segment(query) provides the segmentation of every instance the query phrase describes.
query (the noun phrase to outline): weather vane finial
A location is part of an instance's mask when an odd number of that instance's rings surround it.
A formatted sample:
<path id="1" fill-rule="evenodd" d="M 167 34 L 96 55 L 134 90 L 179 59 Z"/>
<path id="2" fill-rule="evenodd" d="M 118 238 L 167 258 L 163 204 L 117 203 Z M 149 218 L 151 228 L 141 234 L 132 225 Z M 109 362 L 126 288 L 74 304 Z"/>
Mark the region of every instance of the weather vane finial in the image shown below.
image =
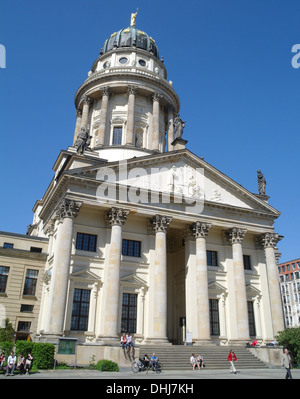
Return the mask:
<path id="1" fill-rule="evenodd" d="M 135 22 L 138 11 L 138 7 L 136 13 L 132 13 L 131 16 L 131 21 L 130 25 L 131 27 L 135 27 Z"/>

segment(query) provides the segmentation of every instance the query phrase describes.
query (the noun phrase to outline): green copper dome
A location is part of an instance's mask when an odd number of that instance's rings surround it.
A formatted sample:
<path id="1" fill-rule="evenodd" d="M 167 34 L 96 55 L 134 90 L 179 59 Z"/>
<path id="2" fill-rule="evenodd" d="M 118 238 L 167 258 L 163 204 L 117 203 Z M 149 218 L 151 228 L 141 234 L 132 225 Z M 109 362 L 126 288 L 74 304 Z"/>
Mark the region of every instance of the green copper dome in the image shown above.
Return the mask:
<path id="1" fill-rule="evenodd" d="M 102 53 L 103 54 L 115 48 L 120 48 L 133 47 L 142 49 L 147 51 L 155 56 L 159 59 L 159 54 L 157 46 L 153 38 L 152 38 L 146 33 L 132 26 L 121 30 L 112 34 L 109 39 L 105 41 Z"/>

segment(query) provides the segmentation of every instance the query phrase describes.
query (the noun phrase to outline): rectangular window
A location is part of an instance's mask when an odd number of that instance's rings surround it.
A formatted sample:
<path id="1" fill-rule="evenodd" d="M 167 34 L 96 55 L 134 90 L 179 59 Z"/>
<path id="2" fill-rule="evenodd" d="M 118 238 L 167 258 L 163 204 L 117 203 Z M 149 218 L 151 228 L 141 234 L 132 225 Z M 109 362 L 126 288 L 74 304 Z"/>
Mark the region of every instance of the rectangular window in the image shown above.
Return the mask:
<path id="1" fill-rule="evenodd" d="M 41 253 L 42 253 L 42 248 L 36 247 L 30 247 L 30 252 Z"/>
<path id="2" fill-rule="evenodd" d="M 210 334 L 213 335 L 218 335 L 220 334 L 219 319 L 219 315 L 218 300 L 214 299 L 209 299 L 209 303 L 210 319 Z"/>
<path id="3" fill-rule="evenodd" d="M 26 276 L 24 288 L 23 295 L 35 295 L 36 289 L 37 284 L 38 272 L 39 271 L 35 270 L 28 269 L 26 273 Z"/>
<path id="4" fill-rule="evenodd" d="M 14 246 L 14 244 L 12 243 L 8 243 L 4 242 L 3 247 L 4 248 L 13 248 Z"/>
<path id="5" fill-rule="evenodd" d="M 71 324 L 71 330 L 87 331 L 88 327 L 89 304 L 90 302 L 90 290 L 84 289 L 74 289 L 73 305 L 72 309 Z"/>
<path id="6" fill-rule="evenodd" d="M 76 249 L 87 251 L 97 252 L 96 251 L 96 247 L 97 237 L 96 235 L 81 233 L 77 233 L 76 244 Z"/>
<path id="7" fill-rule="evenodd" d="M 113 130 L 113 140 L 112 144 L 115 145 L 121 145 L 122 143 L 122 127 L 114 127 Z"/>
<path id="8" fill-rule="evenodd" d="M 32 305 L 21 304 L 20 312 L 27 312 L 32 313 L 33 311 L 34 306 Z"/>
<path id="9" fill-rule="evenodd" d="M 29 332 L 30 330 L 30 328 L 31 322 L 19 321 L 18 324 L 17 331 L 22 332 Z"/>
<path id="10" fill-rule="evenodd" d="M 122 306 L 121 332 L 126 332 L 135 333 L 136 331 L 136 327 L 137 305 L 137 294 L 133 294 L 123 293 Z"/>
<path id="11" fill-rule="evenodd" d="M 206 250 L 207 256 L 207 265 L 210 266 L 218 266 L 217 251 L 212 251 L 208 250 L 207 252 Z"/>
<path id="12" fill-rule="evenodd" d="M 139 257 L 140 257 L 141 253 L 141 242 L 132 240 L 123 239 L 122 244 L 122 255 L 128 256 Z"/>
<path id="13" fill-rule="evenodd" d="M 250 336 L 256 336 L 255 321 L 254 315 L 254 311 L 253 302 L 249 301 L 247 302 L 248 306 L 248 312 L 249 326 L 249 330 Z"/>
<path id="14" fill-rule="evenodd" d="M 249 255 L 243 255 L 244 270 L 251 270 L 251 266 L 250 257 Z"/>
<path id="15" fill-rule="evenodd" d="M 0 267 L 0 293 L 5 293 L 6 289 L 8 276 L 9 272 L 9 267 L 1 266 Z"/>

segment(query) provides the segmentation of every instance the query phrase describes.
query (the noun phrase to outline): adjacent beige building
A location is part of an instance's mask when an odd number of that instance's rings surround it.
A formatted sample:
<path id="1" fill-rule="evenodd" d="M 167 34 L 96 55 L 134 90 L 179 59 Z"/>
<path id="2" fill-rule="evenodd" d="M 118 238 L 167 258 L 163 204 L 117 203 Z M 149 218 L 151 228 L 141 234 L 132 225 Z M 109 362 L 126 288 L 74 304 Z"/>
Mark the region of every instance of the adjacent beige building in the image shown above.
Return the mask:
<path id="1" fill-rule="evenodd" d="M 16 339 L 23 339 L 36 334 L 38 324 L 38 320 L 42 290 L 42 284 L 47 257 L 48 243 L 48 239 L 40 237 L 4 232 L 0 232 L 0 300 L 1 322 L 3 324 L 6 317 L 11 322 L 16 333 Z"/>

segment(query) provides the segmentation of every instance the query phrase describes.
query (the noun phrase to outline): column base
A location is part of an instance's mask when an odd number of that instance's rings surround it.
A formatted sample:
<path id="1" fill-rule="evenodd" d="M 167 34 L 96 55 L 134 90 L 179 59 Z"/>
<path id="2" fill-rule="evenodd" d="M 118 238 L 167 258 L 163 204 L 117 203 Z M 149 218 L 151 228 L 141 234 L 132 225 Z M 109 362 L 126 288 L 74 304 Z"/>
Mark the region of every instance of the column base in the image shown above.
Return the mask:
<path id="1" fill-rule="evenodd" d="M 63 333 L 53 332 L 44 332 L 40 334 L 39 341 L 42 342 L 49 343 L 58 344 L 59 338 L 63 338 L 64 336 L 64 334 Z"/>
<path id="2" fill-rule="evenodd" d="M 120 340 L 119 336 L 116 335 L 112 336 L 104 336 L 98 335 L 98 337 L 96 339 L 96 343 L 105 346 L 120 346 Z"/>
<path id="3" fill-rule="evenodd" d="M 251 341 L 249 337 L 249 339 L 245 339 L 245 338 L 243 339 L 232 339 L 228 340 L 228 345 L 235 346 L 244 346 L 250 341 Z"/>
<path id="4" fill-rule="evenodd" d="M 216 346 L 215 342 L 214 342 L 210 339 L 198 339 L 194 341 L 193 340 L 193 345 L 196 346 Z"/>
<path id="5" fill-rule="evenodd" d="M 165 338 L 161 337 L 162 338 L 157 337 L 159 338 L 148 337 L 150 338 L 146 338 L 143 343 L 145 345 L 172 345 L 172 343 L 167 340 L 169 339 Z"/>

